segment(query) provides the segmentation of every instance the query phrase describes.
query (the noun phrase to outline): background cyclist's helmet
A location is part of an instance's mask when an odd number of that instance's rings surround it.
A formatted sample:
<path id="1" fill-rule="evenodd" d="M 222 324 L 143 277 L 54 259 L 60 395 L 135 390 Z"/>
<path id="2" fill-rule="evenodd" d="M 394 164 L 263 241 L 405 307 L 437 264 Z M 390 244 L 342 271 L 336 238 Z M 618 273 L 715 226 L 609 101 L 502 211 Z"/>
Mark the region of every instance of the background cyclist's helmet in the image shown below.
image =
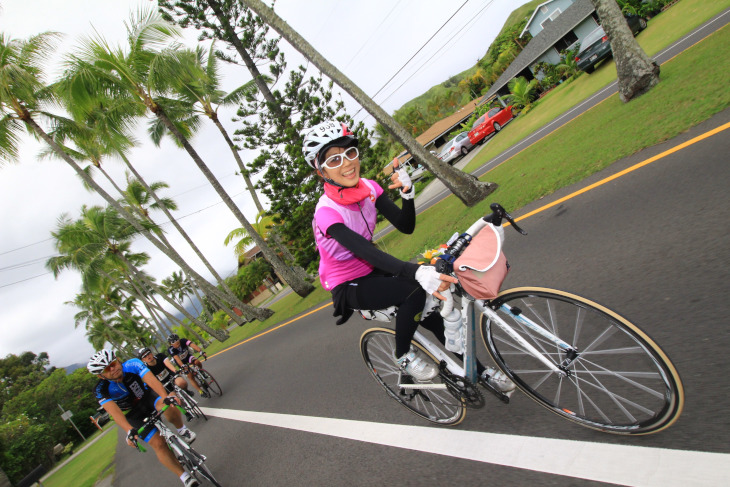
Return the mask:
<path id="1" fill-rule="evenodd" d="M 151 349 L 148 347 L 143 347 L 138 350 L 138 356 L 140 359 L 147 355 L 148 354 L 152 353 Z"/>
<path id="2" fill-rule="evenodd" d="M 173 333 L 168 336 L 168 343 L 173 343 L 179 340 L 180 338 L 177 334 Z"/>
<path id="3" fill-rule="evenodd" d="M 336 121 L 328 121 L 316 125 L 303 134 L 303 153 L 306 161 L 313 169 L 319 169 L 319 164 L 318 155 L 323 156 L 330 147 L 346 147 L 357 146 L 358 140 L 354 133 L 348 128 L 346 124 Z"/>
<path id="4" fill-rule="evenodd" d="M 102 373 L 106 367 L 116 359 L 114 351 L 107 349 L 102 349 L 94 354 L 92 356 L 87 364 L 88 371 L 95 375 Z"/>

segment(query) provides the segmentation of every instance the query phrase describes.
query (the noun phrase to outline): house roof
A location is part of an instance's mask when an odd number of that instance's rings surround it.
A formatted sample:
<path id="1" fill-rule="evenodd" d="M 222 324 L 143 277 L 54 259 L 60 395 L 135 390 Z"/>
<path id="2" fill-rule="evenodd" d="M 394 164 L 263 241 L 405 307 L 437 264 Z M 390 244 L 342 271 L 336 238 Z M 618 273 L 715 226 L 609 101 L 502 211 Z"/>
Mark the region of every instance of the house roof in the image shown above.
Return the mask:
<path id="1" fill-rule="evenodd" d="M 595 9 L 591 0 L 576 0 L 573 4 L 532 39 L 499 78 L 495 82 L 484 97 L 485 100 L 494 95 L 501 89 L 513 78 L 530 65 L 539 57 L 576 26 L 588 17 Z"/>
<path id="2" fill-rule="evenodd" d="M 556 0 L 549 0 L 537 6 L 533 12 L 532 16 L 531 16 L 522 32 L 520 33 L 519 37 L 522 37 L 524 34 L 528 29 L 534 18 L 542 7 Z"/>
<path id="3" fill-rule="evenodd" d="M 478 98 L 469 102 L 453 114 L 436 122 L 424 132 L 416 138 L 416 141 L 426 148 L 440 137 L 450 132 L 456 125 L 469 118 L 477 107 L 488 100 L 484 98 Z M 399 163 L 403 163 L 411 158 L 411 154 L 406 150 L 397 156 Z M 392 161 L 383 168 L 384 175 L 389 175 L 392 171 Z"/>

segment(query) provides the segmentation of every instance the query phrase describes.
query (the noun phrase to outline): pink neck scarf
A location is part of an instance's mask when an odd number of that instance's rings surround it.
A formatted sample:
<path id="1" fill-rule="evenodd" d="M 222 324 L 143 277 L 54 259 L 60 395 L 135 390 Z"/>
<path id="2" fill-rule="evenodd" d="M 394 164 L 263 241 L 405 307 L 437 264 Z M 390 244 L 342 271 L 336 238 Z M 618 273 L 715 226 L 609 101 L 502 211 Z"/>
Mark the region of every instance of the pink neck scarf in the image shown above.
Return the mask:
<path id="1" fill-rule="evenodd" d="M 325 194 L 331 199 L 341 205 L 347 205 L 357 203 L 370 196 L 371 189 L 366 184 L 362 183 L 360 179 L 354 187 L 341 188 L 333 185 L 327 182 L 324 183 Z"/>

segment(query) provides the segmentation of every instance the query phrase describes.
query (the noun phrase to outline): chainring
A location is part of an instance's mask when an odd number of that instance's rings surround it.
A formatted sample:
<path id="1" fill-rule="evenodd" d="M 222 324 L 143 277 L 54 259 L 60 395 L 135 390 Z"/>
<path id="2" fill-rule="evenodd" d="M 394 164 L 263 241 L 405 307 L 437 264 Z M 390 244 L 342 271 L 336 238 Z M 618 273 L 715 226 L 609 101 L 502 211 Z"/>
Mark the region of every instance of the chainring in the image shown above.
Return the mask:
<path id="1" fill-rule="evenodd" d="M 463 400 L 467 408 L 477 409 L 483 407 L 485 403 L 484 397 L 480 390 L 467 378 L 452 374 L 446 367 L 445 363 L 441 361 L 440 368 L 440 374 L 450 393 L 456 397 Z"/>

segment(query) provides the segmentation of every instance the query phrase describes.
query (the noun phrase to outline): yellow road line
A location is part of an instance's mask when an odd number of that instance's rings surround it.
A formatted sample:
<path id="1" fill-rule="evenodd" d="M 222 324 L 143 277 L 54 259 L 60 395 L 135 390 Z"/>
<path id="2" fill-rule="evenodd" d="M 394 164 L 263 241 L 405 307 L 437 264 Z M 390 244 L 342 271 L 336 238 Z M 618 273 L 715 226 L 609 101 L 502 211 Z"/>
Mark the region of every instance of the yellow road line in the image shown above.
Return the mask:
<path id="1" fill-rule="evenodd" d="M 703 140 L 711 136 L 730 128 L 730 122 L 729 122 L 670 149 L 661 153 L 636 164 L 611 176 L 583 188 L 566 196 L 515 219 L 515 221 L 520 221 L 546 210 L 559 204 L 616 179 L 647 165 Z"/>
<path id="2" fill-rule="evenodd" d="M 223 350 L 207 358 L 211 358 L 230 350 L 246 343 L 278 329 L 302 318 L 312 314 L 330 306 L 334 303 L 330 302 L 329 303 L 313 310 L 303 315 L 297 317 L 289 321 L 275 327 L 267 330 Z"/>

